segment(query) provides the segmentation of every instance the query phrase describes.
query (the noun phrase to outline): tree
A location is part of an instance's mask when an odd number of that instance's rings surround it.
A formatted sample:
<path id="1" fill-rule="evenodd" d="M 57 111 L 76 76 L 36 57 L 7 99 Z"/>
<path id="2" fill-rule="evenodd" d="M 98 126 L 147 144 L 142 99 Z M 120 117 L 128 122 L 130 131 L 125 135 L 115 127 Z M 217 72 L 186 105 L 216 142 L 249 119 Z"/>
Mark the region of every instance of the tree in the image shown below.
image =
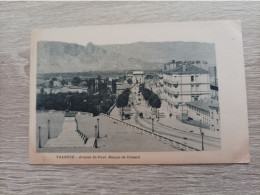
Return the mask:
<path id="1" fill-rule="evenodd" d="M 133 82 L 131 78 L 128 78 L 127 81 L 130 86 Z"/>
<path id="2" fill-rule="evenodd" d="M 142 93 L 143 96 L 145 100 L 149 100 L 147 99 L 152 95 L 152 91 L 146 88 L 144 88 L 141 93 Z"/>
<path id="3" fill-rule="evenodd" d="M 55 81 L 51 80 L 49 82 L 49 87 L 52 88 L 54 84 L 54 82 Z"/>
<path id="4" fill-rule="evenodd" d="M 81 83 L 81 79 L 79 77 L 75 77 L 73 78 L 71 84 L 72 82 L 72 85 L 76 86 Z"/>
<path id="5" fill-rule="evenodd" d="M 121 108 L 121 119 L 123 119 L 123 115 L 124 107 L 126 107 L 128 105 L 129 95 L 128 91 L 125 90 L 122 94 L 119 95 L 116 102 L 116 106 L 119 108 Z"/>
<path id="6" fill-rule="evenodd" d="M 112 82 L 112 93 L 114 93 L 115 95 L 116 91 L 116 84 L 117 80 L 113 79 Z"/>
<path id="7" fill-rule="evenodd" d="M 157 115 L 157 109 L 161 107 L 161 101 L 158 95 L 154 93 L 149 97 L 148 102 L 149 100 L 149 105 L 153 108 L 155 109 Z M 158 116 L 158 121 L 159 119 L 159 114 Z"/>
<path id="8" fill-rule="evenodd" d="M 151 75 L 146 75 L 145 79 L 152 79 L 154 77 Z"/>
<path id="9" fill-rule="evenodd" d="M 161 101 L 158 95 L 154 93 L 153 93 L 149 99 L 149 103 L 151 107 L 152 105 L 152 107 L 157 109 L 161 107 Z"/>
<path id="10" fill-rule="evenodd" d="M 69 84 L 68 83 L 68 81 L 64 79 L 63 78 L 61 82 L 62 86 Z"/>

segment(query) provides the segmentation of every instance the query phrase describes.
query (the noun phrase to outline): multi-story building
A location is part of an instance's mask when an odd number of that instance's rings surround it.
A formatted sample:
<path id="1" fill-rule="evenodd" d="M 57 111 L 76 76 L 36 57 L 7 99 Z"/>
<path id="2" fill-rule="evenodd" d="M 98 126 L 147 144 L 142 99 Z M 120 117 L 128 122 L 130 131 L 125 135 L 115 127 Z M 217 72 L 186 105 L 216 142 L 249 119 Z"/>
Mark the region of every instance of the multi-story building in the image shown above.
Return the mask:
<path id="1" fill-rule="evenodd" d="M 205 100 L 201 100 L 192 102 L 187 102 L 187 116 L 189 120 L 193 120 L 197 122 L 201 123 L 209 127 L 210 129 L 219 131 L 220 127 L 220 120 L 219 105 L 217 100 L 209 99 Z"/>
<path id="2" fill-rule="evenodd" d="M 178 116 L 182 118 L 187 115 L 186 102 L 190 102 L 205 99 L 210 99 L 210 84 L 209 73 L 205 70 L 192 65 L 175 64 L 172 69 L 165 71 L 163 75 L 163 98 L 167 105 L 168 110 L 172 116 Z"/>

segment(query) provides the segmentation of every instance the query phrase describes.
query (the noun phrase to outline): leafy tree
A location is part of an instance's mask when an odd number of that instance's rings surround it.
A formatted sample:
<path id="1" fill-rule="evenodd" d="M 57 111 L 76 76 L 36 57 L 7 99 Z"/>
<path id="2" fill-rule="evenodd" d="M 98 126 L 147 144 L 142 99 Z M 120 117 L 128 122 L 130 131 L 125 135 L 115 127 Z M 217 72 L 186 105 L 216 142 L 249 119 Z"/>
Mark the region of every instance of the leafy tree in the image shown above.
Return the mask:
<path id="1" fill-rule="evenodd" d="M 131 90 L 127 89 L 129 90 L 125 90 L 122 92 L 123 93 L 119 95 L 116 102 L 116 106 L 119 108 L 121 108 L 121 119 L 123 119 L 124 107 L 126 107 L 128 104 L 129 96 L 130 92 L 129 91 Z"/>
<path id="2" fill-rule="evenodd" d="M 130 83 L 130 86 L 133 82 L 131 78 L 128 78 L 127 81 L 129 85 Z"/>
<path id="3" fill-rule="evenodd" d="M 112 93 L 114 93 L 115 95 L 116 91 L 116 84 L 117 80 L 113 79 L 112 82 Z"/>
<path id="4" fill-rule="evenodd" d="M 63 78 L 61 82 L 62 86 L 69 84 L 68 83 L 68 81 L 64 79 Z"/>
<path id="5" fill-rule="evenodd" d="M 154 77 L 151 75 L 146 75 L 145 79 L 152 79 Z"/>
<path id="6" fill-rule="evenodd" d="M 147 99 L 152 95 L 152 91 L 146 88 L 144 88 L 141 93 L 142 93 L 143 96 L 145 100 L 149 100 Z"/>
<path id="7" fill-rule="evenodd" d="M 81 79 L 79 77 L 75 77 L 73 78 L 71 84 L 72 82 L 72 85 L 76 86 L 80 84 L 81 83 Z"/>
<path id="8" fill-rule="evenodd" d="M 149 101 L 149 105 L 152 106 L 152 107 L 157 109 L 161 107 L 161 101 L 158 95 L 154 93 L 150 96 Z"/>
<path id="9" fill-rule="evenodd" d="M 54 84 L 54 82 L 55 81 L 51 80 L 49 82 L 49 87 L 52 88 Z"/>

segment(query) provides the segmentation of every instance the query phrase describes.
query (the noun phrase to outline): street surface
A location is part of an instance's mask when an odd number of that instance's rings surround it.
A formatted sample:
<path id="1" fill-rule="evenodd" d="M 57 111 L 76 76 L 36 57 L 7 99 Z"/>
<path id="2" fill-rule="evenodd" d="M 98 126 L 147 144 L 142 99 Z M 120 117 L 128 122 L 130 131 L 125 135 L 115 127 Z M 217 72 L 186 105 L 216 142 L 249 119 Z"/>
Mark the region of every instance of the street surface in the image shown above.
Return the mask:
<path id="1" fill-rule="evenodd" d="M 153 128 L 155 132 L 168 137 L 175 141 L 182 143 L 200 150 L 202 149 L 202 137 L 200 133 L 200 128 L 198 127 L 183 123 L 174 118 L 170 118 L 166 112 L 165 106 L 162 100 L 162 106 L 159 110 L 159 115 L 163 117 L 158 119 L 152 113 L 151 107 L 147 105 L 142 95 L 138 93 L 139 88 L 137 85 L 131 89 L 131 93 L 129 98 L 129 102 L 130 106 L 126 110 L 131 114 L 131 118 L 124 121 L 131 124 L 152 131 Z M 221 144 L 220 139 L 220 132 L 210 130 L 206 129 L 201 129 L 204 133 L 203 142 L 204 150 L 216 150 L 220 149 Z M 119 108 L 115 107 L 109 116 L 119 119 L 121 119 L 120 112 Z M 139 113 L 143 113 L 143 118 L 139 117 Z M 153 117 L 153 122 L 151 121 Z"/>

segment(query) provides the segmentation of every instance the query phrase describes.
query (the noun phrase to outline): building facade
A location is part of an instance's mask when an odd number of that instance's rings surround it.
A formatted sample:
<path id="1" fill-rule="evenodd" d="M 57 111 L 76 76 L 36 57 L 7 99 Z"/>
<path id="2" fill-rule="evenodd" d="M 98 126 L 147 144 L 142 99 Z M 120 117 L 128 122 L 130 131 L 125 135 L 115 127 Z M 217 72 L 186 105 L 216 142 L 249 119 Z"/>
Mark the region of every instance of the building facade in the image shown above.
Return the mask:
<path id="1" fill-rule="evenodd" d="M 209 127 L 209 129 L 215 130 L 218 131 L 220 130 L 220 118 L 219 105 L 217 100 L 208 99 L 206 100 L 201 100 L 192 102 L 188 102 L 186 103 L 187 107 L 187 116 L 189 120 L 193 120 L 201 123 Z"/>
<path id="2" fill-rule="evenodd" d="M 144 83 L 144 72 L 142 71 L 133 71 L 133 80 L 132 78 L 133 82 L 134 83 Z"/>
<path id="3" fill-rule="evenodd" d="M 167 106 L 168 110 L 170 114 L 182 117 L 186 116 L 187 114 L 186 102 L 190 102 L 205 99 L 210 99 L 210 86 L 209 73 L 205 70 L 192 65 L 178 65 L 169 70 L 165 71 L 163 75 L 163 98 Z"/>

